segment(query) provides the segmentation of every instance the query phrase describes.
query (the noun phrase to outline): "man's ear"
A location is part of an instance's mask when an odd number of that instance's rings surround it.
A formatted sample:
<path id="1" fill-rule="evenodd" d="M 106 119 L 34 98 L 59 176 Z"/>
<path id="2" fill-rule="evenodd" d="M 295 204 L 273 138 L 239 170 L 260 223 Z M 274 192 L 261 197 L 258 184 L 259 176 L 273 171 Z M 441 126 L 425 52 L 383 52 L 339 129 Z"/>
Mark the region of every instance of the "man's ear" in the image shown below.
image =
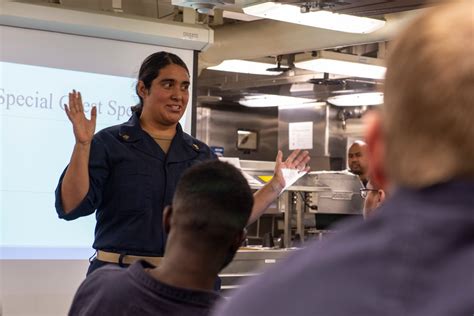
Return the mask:
<path id="1" fill-rule="evenodd" d="M 386 189 L 387 183 L 387 177 L 385 169 L 385 160 L 384 162 L 385 147 L 381 114 L 377 111 L 371 111 L 364 116 L 366 127 L 365 139 L 367 144 L 367 148 L 369 176 L 375 187 Z"/>
<path id="2" fill-rule="evenodd" d="M 378 192 L 378 198 L 377 207 L 379 207 L 384 201 L 386 197 L 385 192 L 384 190 L 379 189 Z"/>
<path id="3" fill-rule="evenodd" d="M 163 213 L 163 227 L 166 234 L 169 234 L 169 232 L 171 228 L 171 221 L 173 210 L 171 205 L 169 205 L 165 207 Z"/>
<path id="4" fill-rule="evenodd" d="M 137 85 L 137 92 L 139 96 L 143 99 L 148 93 L 148 90 L 145 85 L 144 82 L 140 80 Z"/>
<path id="5" fill-rule="evenodd" d="M 231 246 L 231 249 L 237 251 L 240 247 L 246 238 L 247 236 L 247 232 L 246 228 L 243 229 L 237 234 Z"/>

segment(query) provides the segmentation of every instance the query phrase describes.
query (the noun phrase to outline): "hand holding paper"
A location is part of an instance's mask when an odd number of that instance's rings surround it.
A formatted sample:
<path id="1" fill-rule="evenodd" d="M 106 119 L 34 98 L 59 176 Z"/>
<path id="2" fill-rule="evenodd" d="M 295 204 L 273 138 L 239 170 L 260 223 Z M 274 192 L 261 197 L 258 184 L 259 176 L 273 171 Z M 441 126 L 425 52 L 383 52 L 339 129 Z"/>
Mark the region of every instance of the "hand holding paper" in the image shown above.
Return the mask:
<path id="1" fill-rule="evenodd" d="M 273 189 L 279 194 L 285 189 L 294 183 L 298 179 L 309 171 L 310 167 L 306 165 L 310 159 L 308 151 L 302 151 L 298 149 L 292 152 L 284 162 L 282 160 L 283 155 L 281 151 L 278 151 L 274 173 L 273 179 L 271 180 Z"/>
<path id="2" fill-rule="evenodd" d="M 249 224 L 256 220 L 277 198 L 285 188 L 296 181 L 295 177 L 289 177 L 290 174 L 296 173 L 298 177 L 300 177 L 310 170 L 306 165 L 310 159 L 308 151 L 294 150 L 284 162 L 281 160 L 283 155 L 281 151 L 278 151 L 273 178 L 259 190 L 254 195 L 254 204 L 251 215 L 249 219 Z"/>
<path id="3" fill-rule="evenodd" d="M 300 178 L 308 172 L 305 170 L 299 171 L 301 170 L 295 169 L 289 169 L 285 168 L 281 170 L 285 181 L 285 185 L 282 191 L 286 190 L 287 188 L 293 184 Z"/>

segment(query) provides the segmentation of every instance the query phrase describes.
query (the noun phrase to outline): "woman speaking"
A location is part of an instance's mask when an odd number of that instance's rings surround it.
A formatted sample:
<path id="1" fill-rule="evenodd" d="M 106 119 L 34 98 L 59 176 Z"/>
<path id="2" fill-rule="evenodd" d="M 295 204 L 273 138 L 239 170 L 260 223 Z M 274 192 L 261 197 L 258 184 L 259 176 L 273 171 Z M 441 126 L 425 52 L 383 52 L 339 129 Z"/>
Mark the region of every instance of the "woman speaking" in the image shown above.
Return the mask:
<path id="1" fill-rule="evenodd" d="M 136 90 L 140 103 L 133 108 L 133 114 L 127 122 L 101 130 L 95 135 L 97 108 L 92 108 L 90 120 L 86 118 L 80 93 L 73 90 L 69 95 L 69 104 L 65 106 L 65 111 L 73 126 L 75 143 L 70 162 L 61 176 L 56 191 L 56 209 L 60 218 L 71 220 L 96 212 L 95 238 L 93 246 L 97 253 L 89 268 L 88 273 L 106 264 L 115 264 L 125 267 L 137 260 L 143 259 L 157 266 L 165 250 L 166 234 L 162 227 L 162 213 L 165 206 L 170 204 L 178 181 L 184 170 L 201 161 L 216 158 L 207 145 L 184 132 L 179 122 L 185 111 L 189 97 L 190 76 L 186 64 L 176 55 L 166 52 L 158 52 L 146 57 L 140 68 Z M 284 163 L 280 151 L 277 156 L 274 178 L 254 195 L 255 200 L 250 221 L 256 220 L 278 196 L 285 184 L 281 169 L 286 168 L 306 169 L 306 164 L 309 160 L 308 153 L 297 150 L 291 153 Z"/>

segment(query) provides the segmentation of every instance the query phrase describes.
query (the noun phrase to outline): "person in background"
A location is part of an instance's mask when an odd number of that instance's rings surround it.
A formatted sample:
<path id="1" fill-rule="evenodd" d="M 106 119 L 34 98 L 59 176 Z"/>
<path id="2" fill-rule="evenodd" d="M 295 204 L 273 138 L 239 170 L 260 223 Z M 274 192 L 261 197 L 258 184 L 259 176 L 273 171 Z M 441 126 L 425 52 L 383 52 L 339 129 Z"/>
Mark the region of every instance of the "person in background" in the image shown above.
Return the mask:
<path id="1" fill-rule="evenodd" d="M 230 262 L 245 236 L 244 229 L 249 219 L 253 204 L 253 197 L 249 185 L 239 170 L 228 163 L 217 161 L 208 161 L 189 168 L 180 179 L 171 205 L 164 210 L 164 228 L 168 235 L 166 252 L 159 266 L 155 267 L 144 261 L 137 261 L 125 270 L 112 265 L 97 270 L 90 274 L 78 289 L 69 312 L 70 315 L 153 315 L 157 316 L 186 315 L 207 315 L 211 307 L 220 296 L 212 291 L 218 272 Z"/>
<path id="2" fill-rule="evenodd" d="M 386 197 L 385 191 L 383 189 L 377 188 L 371 183 L 370 179 L 367 184 L 366 188 L 360 189 L 361 195 L 364 200 L 363 215 L 364 219 L 368 219 L 369 217 L 373 215 L 374 211 L 383 203 Z"/>
<path id="3" fill-rule="evenodd" d="M 366 221 L 349 223 L 338 233 L 292 254 L 233 293 L 231 299 L 217 308 L 214 315 L 236 316 L 271 315 L 329 315 L 333 316 L 364 315 L 444 316 L 449 315 L 472 315 L 474 311 L 474 145 L 474 123 L 474 2 L 470 0 L 445 1 L 421 13 L 390 47 L 384 90 L 384 105 L 380 113 L 373 113 L 366 117 L 366 138 L 371 179 L 374 184 L 387 189 L 390 196 L 379 208 L 377 215 Z"/>
<path id="4" fill-rule="evenodd" d="M 92 247 L 98 252 L 88 270 L 88 274 L 100 267 L 109 264 L 125 267 L 140 259 L 158 265 L 164 252 L 167 235 L 161 228 L 164 207 L 170 204 L 178 181 L 184 171 L 195 164 L 208 160 L 217 159 L 206 144 L 183 132 L 179 121 L 185 112 L 189 97 L 190 76 L 187 66 L 177 55 L 167 52 L 157 52 L 147 57 L 140 67 L 136 92 L 140 100 L 128 122 L 104 129 L 95 134 L 97 111 L 95 107 L 91 110 L 91 119 L 86 118 L 80 92 L 69 93 L 69 104 L 64 106 L 67 116 L 72 123 L 75 140 L 75 144 L 69 164 L 61 175 L 56 191 L 56 211 L 61 219 L 73 220 L 96 212 L 95 239 Z M 256 193 L 254 207 L 249 221 L 254 221 L 277 198 L 285 184 L 281 168 L 297 168 L 304 171 L 309 160 L 308 151 L 296 151 L 291 153 L 286 161 L 282 162 L 282 153 L 278 152 L 274 178 Z"/>
<path id="5" fill-rule="evenodd" d="M 358 140 L 353 142 L 349 149 L 347 158 L 348 160 L 348 167 L 349 171 L 357 175 L 365 188 L 367 186 L 368 178 L 368 163 L 366 151 L 367 146 L 365 142 Z"/>

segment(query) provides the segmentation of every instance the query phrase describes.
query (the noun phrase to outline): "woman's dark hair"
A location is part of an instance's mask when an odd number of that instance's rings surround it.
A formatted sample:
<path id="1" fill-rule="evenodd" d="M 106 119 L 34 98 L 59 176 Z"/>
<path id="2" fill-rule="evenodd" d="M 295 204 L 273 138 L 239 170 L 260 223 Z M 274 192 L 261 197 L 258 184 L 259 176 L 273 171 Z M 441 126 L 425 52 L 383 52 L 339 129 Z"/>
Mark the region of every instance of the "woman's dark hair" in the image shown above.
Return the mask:
<path id="1" fill-rule="evenodd" d="M 183 60 L 178 56 L 172 53 L 161 51 L 162 52 L 157 52 L 150 55 L 142 62 L 139 72 L 138 76 L 138 80 L 135 88 L 137 95 L 140 99 L 140 103 L 132 107 L 132 112 L 141 112 L 143 105 L 143 101 L 142 97 L 138 94 L 138 82 L 142 81 L 147 89 L 150 89 L 153 80 L 158 77 L 161 69 L 171 64 L 175 64 L 184 68 L 189 75 L 189 71 Z"/>

